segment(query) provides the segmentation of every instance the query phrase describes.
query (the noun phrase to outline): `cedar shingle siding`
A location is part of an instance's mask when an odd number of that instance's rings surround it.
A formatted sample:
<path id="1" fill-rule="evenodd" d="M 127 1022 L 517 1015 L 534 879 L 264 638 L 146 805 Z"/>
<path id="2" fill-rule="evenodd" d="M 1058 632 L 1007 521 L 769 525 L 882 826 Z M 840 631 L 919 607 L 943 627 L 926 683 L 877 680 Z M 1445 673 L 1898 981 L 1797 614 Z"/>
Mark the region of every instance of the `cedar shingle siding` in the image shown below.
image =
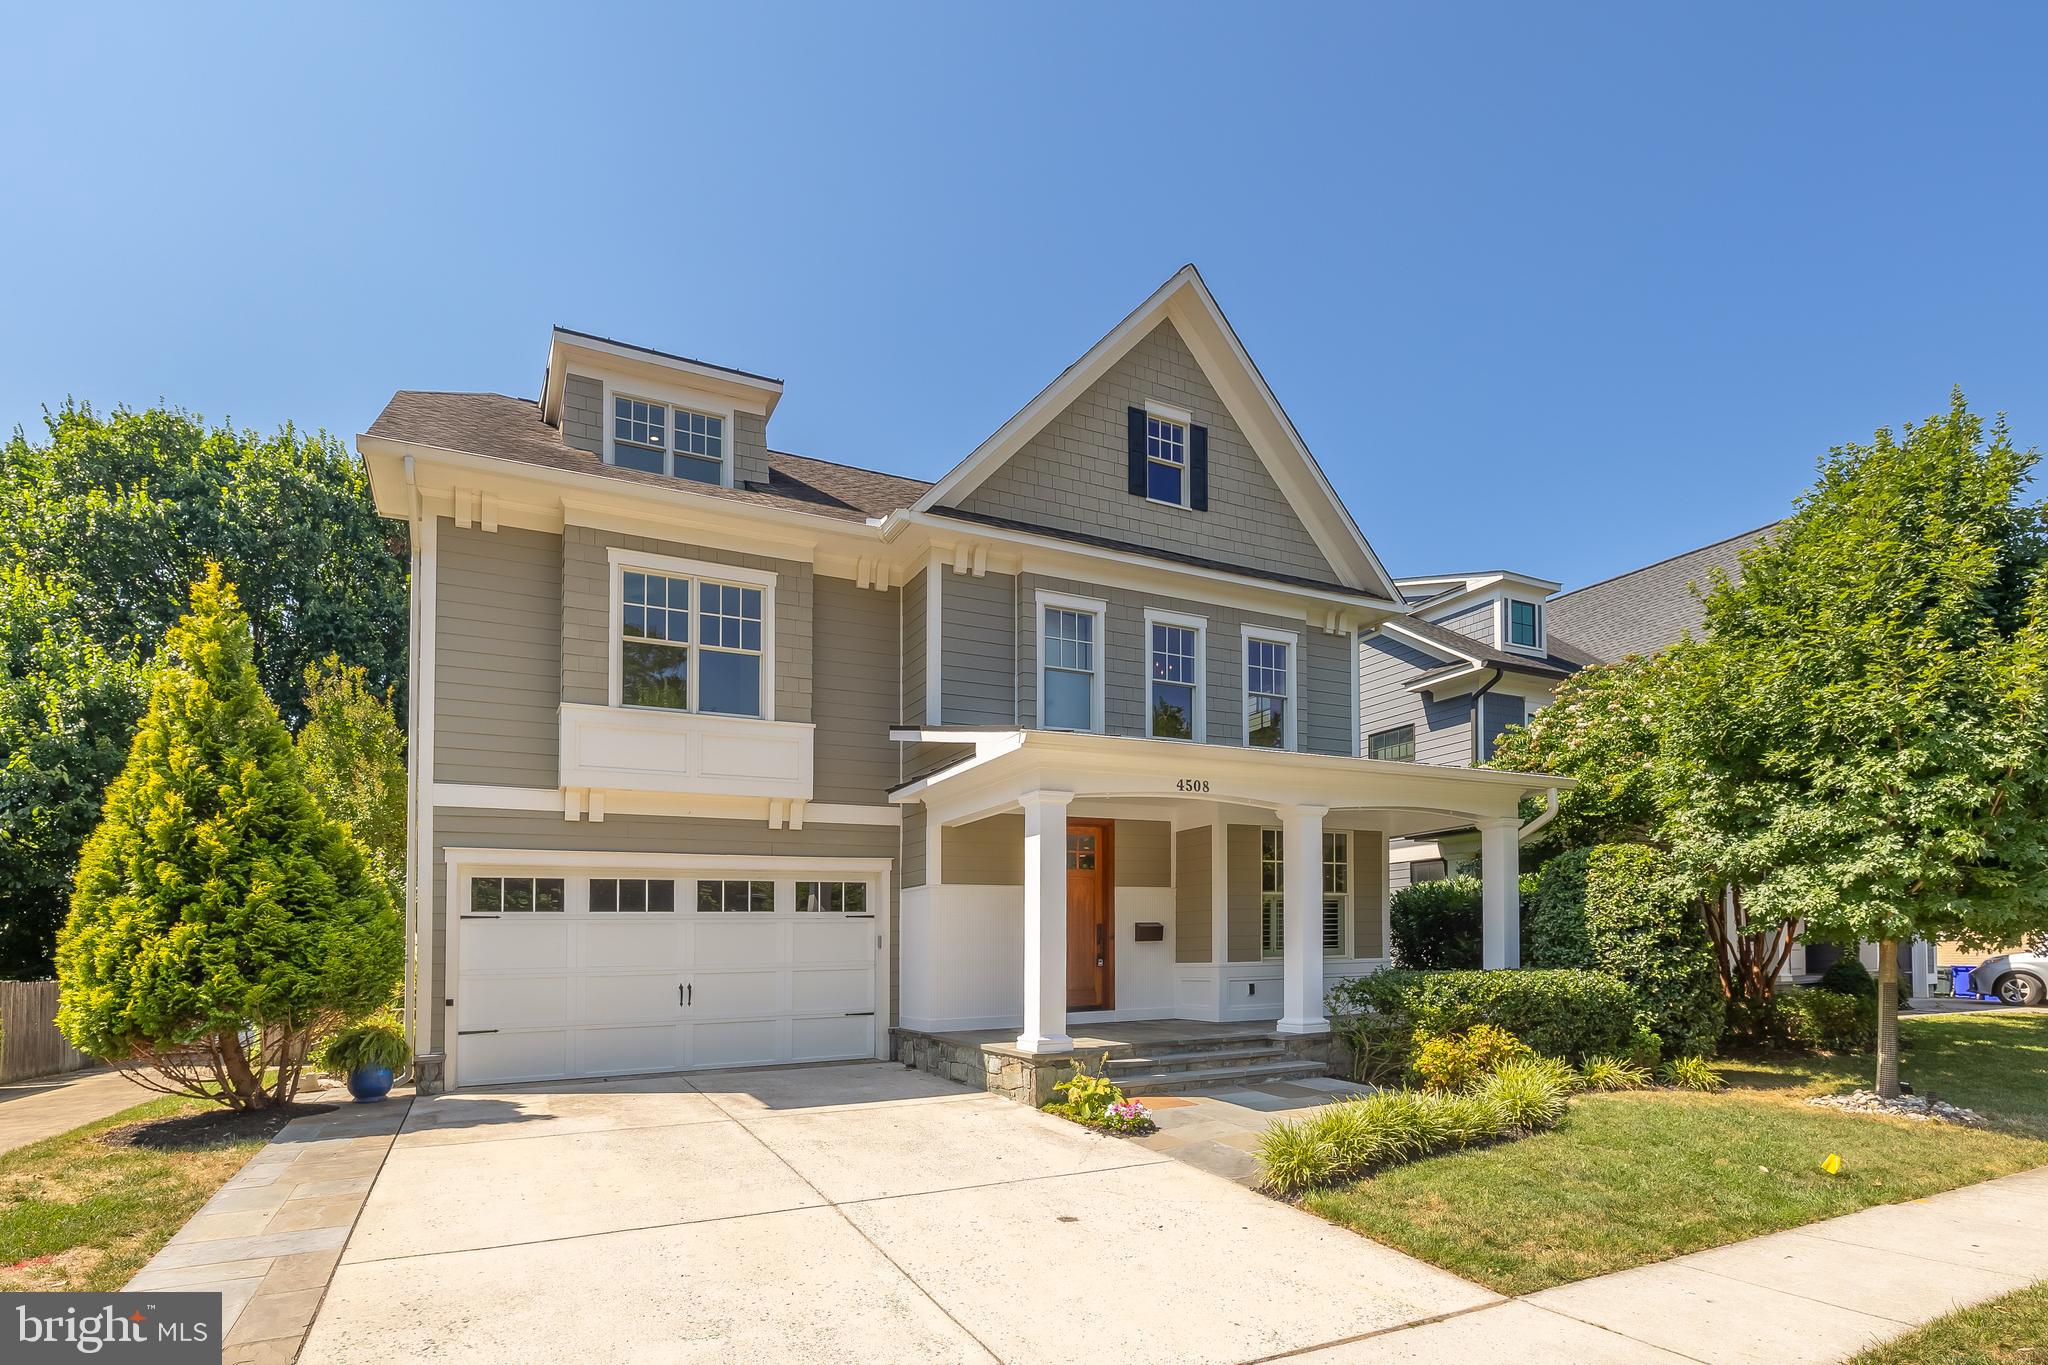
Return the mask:
<path id="1" fill-rule="evenodd" d="M 1336 582 L 1335 573 L 1210 384 L 1183 338 L 1170 322 L 1163 322 L 1014 456 L 958 503 L 963 510 L 1070 531 L 1102 535 L 1155 549 L 1197 553 L 1226 564 L 1289 572 L 1323 582 Z M 1149 398 L 1185 409 L 1207 430 L 1209 511 L 1198 513 L 1157 505 L 1131 495 L 1128 486 L 1128 409 L 1144 406 Z"/>

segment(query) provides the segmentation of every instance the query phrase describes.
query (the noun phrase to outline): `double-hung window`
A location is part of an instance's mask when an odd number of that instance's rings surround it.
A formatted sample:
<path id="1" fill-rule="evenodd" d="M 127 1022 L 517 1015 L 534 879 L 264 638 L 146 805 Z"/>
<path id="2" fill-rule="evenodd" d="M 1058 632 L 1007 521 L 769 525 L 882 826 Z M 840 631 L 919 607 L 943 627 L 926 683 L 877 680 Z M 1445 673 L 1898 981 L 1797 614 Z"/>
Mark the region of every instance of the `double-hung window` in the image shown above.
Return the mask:
<path id="1" fill-rule="evenodd" d="M 1198 618 L 1176 616 L 1147 610 L 1145 615 L 1148 644 L 1147 734 L 1154 738 L 1200 741 L 1205 738 L 1202 691 L 1204 623 Z"/>
<path id="2" fill-rule="evenodd" d="M 1508 600 L 1508 644 L 1519 648 L 1542 649 L 1541 606 L 1535 602 L 1513 599 Z"/>
<path id="3" fill-rule="evenodd" d="M 726 417 L 674 405 L 617 394 L 612 397 L 612 463 L 621 467 L 714 485 L 723 483 L 726 448 Z"/>
<path id="4" fill-rule="evenodd" d="M 1290 750 L 1295 747 L 1296 717 L 1294 713 L 1295 637 L 1246 629 L 1244 636 L 1246 745 Z"/>
<path id="5" fill-rule="evenodd" d="M 1322 843 L 1322 890 L 1321 945 L 1326 956 L 1342 956 L 1346 953 L 1350 900 L 1349 833 L 1344 831 L 1325 831 Z M 1261 831 L 1261 949 L 1263 957 L 1280 957 L 1284 950 L 1284 835 L 1282 830 L 1268 829 Z"/>
<path id="6" fill-rule="evenodd" d="M 725 581 L 716 565 L 672 569 L 661 563 L 618 562 L 617 578 L 616 701 L 620 705 L 754 717 L 767 715 L 770 597 L 769 581 Z"/>
<path id="7" fill-rule="evenodd" d="M 1181 506 L 1186 505 L 1188 432 L 1187 424 L 1154 414 L 1146 416 L 1146 496 L 1151 500 Z"/>
<path id="8" fill-rule="evenodd" d="M 1040 593 L 1038 599 L 1040 626 L 1040 695 L 1041 725 L 1047 729 L 1098 731 L 1102 730 L 1103 700 L 1101 679 L 1103 603 Z"/>

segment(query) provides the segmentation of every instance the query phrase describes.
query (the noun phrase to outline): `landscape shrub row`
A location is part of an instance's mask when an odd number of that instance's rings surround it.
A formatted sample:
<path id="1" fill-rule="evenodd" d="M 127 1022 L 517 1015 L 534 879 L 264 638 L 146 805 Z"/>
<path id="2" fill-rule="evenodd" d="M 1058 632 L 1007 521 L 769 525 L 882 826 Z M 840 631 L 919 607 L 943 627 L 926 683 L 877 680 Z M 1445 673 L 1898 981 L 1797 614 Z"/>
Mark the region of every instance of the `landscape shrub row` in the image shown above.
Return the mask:
<path id="1" fill-rule="evenodd" d="M 1646 1047 L 1654 1063 L 1658 1042 L 1637 1032 L 1638 997 L 1620 979 L 1606 973 L 1583 970 L 1446 971 L 1436 972 L 1390 969 L 1340 983 L 1327 994 L 1343 1040 L 1355 1048 L 1361 1040 L 1384 1058 L 1402 1046 L 1403 1034 L 1461 1035 L 1480 1023 L 1504 1029 L 1539 1054 L 1581 1064 L 1598 1055 L 1641 1060 Z M 1409 1057 L 1403 1053 L 1397 1070 L 1407 1068 Z M 1380 1019 L 1364 1023 L 1368 1010 Z"/>
<path id="2" fill-rule="evenodd" d="M 1565 1113 L 1569 1098 L 1580 1082 L 1571 1069 L 1551 1059 L 1531 1058 L 1507 1062 L 1466 1092 L 1389 1090 L 1330 1106 L 1310 1118 L 1276 1123 L 1263 1134 L 1257 1155 L 1268 1187 L 1287 1195 L 1357 1177 L 1372 1169 L 1411 1160 L 1433 1153 L 1521 1135 L 1553 1127 Z"/>

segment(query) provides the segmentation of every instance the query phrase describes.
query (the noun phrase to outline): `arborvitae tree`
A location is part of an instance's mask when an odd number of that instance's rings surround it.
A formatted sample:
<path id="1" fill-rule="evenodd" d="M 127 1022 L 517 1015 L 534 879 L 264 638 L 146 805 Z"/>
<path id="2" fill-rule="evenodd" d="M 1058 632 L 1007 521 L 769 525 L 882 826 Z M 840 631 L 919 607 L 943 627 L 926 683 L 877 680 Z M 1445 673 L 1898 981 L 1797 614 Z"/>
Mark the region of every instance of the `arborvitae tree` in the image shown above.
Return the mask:
<path id="1" fill-rule="evenodd" d="M 84 848 L 68 921 L 58 940 L 59 1027 L 77 1047 L 124 1065 L 142 1083 L 248 1110 L 286 1103 L 295 1095 L 310 1041 L 341 1019 L 368 1012 L 389 999 L 402 969 L 402 927 L 389 890 L 353 836 L 316 803 L 289 734 L 258 681 L 248 622 L 216 564 L 192 590 L 192 611 L 168 632 L 149 704 L 124 770 L 109 789 L 102 822 Z"/>
<path id="2" fill-rule="evenodd" d="M 360 841 L 395 896 L 402 901 L 405 857 L 407 772 L 403 737 L 388 695 L 380 696 L 371 688 L 365 668 L 346 664 L 333 654 L 306 669 L 304 707 L 308 717 L 295 742 L 313 792 L 330 815 L 343 822 Z"/>

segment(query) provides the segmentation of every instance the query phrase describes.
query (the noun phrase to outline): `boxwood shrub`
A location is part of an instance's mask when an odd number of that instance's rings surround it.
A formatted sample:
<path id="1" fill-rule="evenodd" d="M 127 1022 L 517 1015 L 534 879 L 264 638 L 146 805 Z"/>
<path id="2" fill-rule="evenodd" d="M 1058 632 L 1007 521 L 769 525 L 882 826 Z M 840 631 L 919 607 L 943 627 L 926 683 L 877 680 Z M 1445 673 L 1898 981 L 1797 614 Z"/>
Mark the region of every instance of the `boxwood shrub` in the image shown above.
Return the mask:
<path id="1" fill-rule="evenodd" d="M 1595 961 L 1586 923 L 1587 862 L 1591 849 L 1574 849 L 1551 858 L 1538 872 L 1533 893 L 1526 898 L 1524 908 L 1524 963 L 1536 968 L 1593 968 Z"/>
<path id="2" fill-rule="evenodd" d="M 1341 983 L 1329 992 L 1329 1006 L 1340 1015 L 1371 1012 L 1410 1019 L 1416 1028 L 1436 1035 L 1462 1033 L 1479 1024 L 1489 1024 L 1513 1034 L 1541 1055 L 1582 1063 L 1593 1056 L 1631 1056 L 1639 1001 L 1627 985 L 1612 975 L 1588 970 L 1417 971 L 1390 969 Z"/>
<path id="3" fill-rule="evenodd" d="M 1482 880 L 1477 876 L 1463 875 L 1413 884 L 1395 893 L 1389 904 L 1389 923 L 1393 959 L 1400 967 L 1423 970 L 1477 969 L 1481 962 Z"/>

